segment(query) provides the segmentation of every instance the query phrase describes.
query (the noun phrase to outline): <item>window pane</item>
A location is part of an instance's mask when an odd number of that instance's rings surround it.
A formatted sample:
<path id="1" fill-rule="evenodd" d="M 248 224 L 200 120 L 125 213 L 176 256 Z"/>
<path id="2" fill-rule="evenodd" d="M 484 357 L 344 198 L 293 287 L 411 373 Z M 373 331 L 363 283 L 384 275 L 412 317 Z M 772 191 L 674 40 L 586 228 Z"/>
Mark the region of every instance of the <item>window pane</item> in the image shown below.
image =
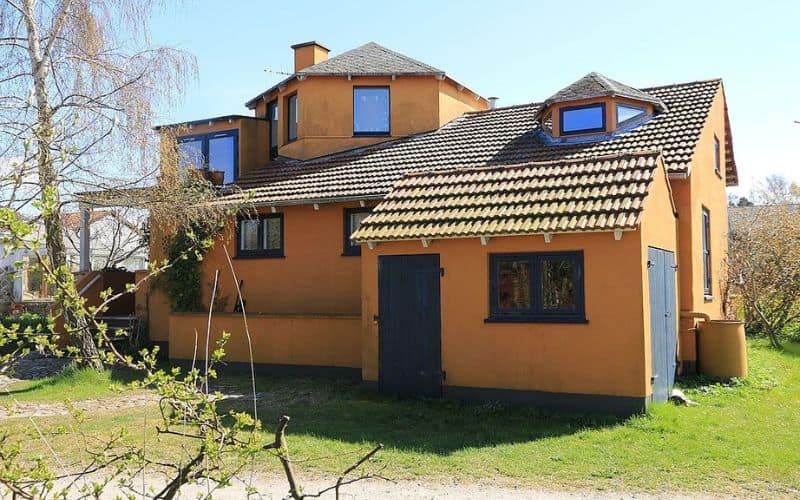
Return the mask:
<path id="1" fill-rule="evenodd" d="M 529 263 L 526 261 L 503 261 L 499 263 L 498 278 L 498 306 L 502 309 L 530 309 L 530 285 Z"/>
<path id="2" fill-rule="evenodd" d="M 224 182 L 229 183 L 235 181 L 235 163 L 237 154 L 235 137 L 231 135 L 209 138 L 209 166 L 211 170 L 217 170 L 225 172 Z"/>
<path id="3" fill-rule="evenodd" d="M 350 213 L 349 227 L 350 231 L 349 232 L 348 237 L 354 233 L 360 226 L 363 221 L 369 214 L 369 212 L 356 212 L 354 213 Z M 359 246 L 359 245 L 348 240 L 348 245 L 355 247 Z"/>
<path id="4" fill-rule="evenodd" d="M 617 123 L 619 124 L 631 119 L 635 118 L 645 113 L 645 109 L 639 107 L 626 105 L 622 104 L 617 104 L 616 108 L 617 112 Z"/>
<path id="5" fill-rule="evenodd" d="M 258 229 L 259 221 L 255 220 L 244 220 L 240 222 L 240 250 L 251 250 L 253 251 L 258 250 Z"/>
<path id="6" fill-rule="evenodd" d="M 604 106 L 601 104 L 577 109 L 568 109 L 562 110 L 561 117 L 561 131 L 565 133 L 603 129 L 604 125 Z"/>
<path id="7" fill-rule="evenodd" d="M 287 118 L 288 124 L 288 139 L 293 140 L 297 138 L 298 120 L 298 103 L 297 96 L 295 95 L 288 98 L 288 114 Z"/>
<path id="8" fill-rule="evenodd" d="M 277 103 L 269 103 L 268 109 L 267 116 L 270 121 L 270 148 L 276 147 L 278 144 L 278 128 L 279 112 Z"/>
<path id="9" fill-rule="evenodd" d="M 560 260 L 548 259 L 542 261 L 542 291 L 542 308 L 546 310 L 549 309 L 571 309 L 575 308 L 575 291 L 574 287 L 575 279 L 575 269 L 572 260 Z"/>
<path id="10" fill-rule="evenodd" d="M 269 250 L 281 250 L 281 219 L 274 217 L 264 219 L 264 249 Z"/>
<path id="11" fill-rule="evenodd" d="M 178 162 L 180 167 L 186 167 L 197 168 L 203 166 L 202 143 L 202 139 L 190 139 L 186 140 L 180 140 L 178 143 Z"/>
<path id="12" fill-rule="evenodd" d="M 356 88 L 354 91 L 354 132 L 359 133 L 388 133 L 390 129 L 389 120 L 389 89 L 385 88 Z"/>

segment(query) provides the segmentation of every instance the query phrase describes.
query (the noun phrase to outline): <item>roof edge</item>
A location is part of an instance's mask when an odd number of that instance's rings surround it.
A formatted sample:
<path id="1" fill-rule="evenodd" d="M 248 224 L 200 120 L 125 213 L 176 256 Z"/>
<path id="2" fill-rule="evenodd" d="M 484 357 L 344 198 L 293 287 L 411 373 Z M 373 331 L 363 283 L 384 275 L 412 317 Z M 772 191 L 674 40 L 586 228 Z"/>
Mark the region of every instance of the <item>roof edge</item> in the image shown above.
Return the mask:
<path id="1" fill-rule="evenodd" d="M 661 156 L 661 149 L 650 149 L 652 150 L 630 151 L 585 157 L 579 158 L 511 163 L 482 166 L 467 167 L 467 166 L 453 168 L 445 170 L 415 172 L 411 172 L 404 174 L 404 178 L 421 177 L 435 175 L 448 175 L 458 173 L 481 172 L 514 168 L 567 165 L 616 159 L 627 157 L 655 157 L 663 163 L 663 159 Z"/>

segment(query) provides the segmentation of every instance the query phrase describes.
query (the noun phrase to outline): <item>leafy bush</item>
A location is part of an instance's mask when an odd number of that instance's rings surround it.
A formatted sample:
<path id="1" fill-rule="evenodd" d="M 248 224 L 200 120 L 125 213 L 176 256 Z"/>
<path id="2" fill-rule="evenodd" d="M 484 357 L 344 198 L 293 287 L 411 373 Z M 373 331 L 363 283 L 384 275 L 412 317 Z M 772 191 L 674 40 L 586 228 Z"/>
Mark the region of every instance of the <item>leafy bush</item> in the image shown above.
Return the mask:
<path id="1" fill-rule="evenodd" d="M 13 328 L 13 325 L 18 325 L 18 331 L 22 332 L 30 328 L 32 332 L 39 333 L 44 333 L 48 332 L 48 324 L 47 319 L 37 314 L 25 312 L 18 316 L 12 316 L 8 315 L 0 316 L 0 324 L 9 329 Z"/>

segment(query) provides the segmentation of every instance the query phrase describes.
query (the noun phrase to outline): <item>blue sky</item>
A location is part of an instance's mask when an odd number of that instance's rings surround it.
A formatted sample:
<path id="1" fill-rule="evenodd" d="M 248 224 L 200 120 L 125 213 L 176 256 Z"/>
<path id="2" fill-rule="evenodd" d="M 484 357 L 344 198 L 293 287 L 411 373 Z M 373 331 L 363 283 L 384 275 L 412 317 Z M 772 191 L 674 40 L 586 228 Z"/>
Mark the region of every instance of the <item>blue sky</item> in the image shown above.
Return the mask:
<path id="1" fill-rule="evenodd" d="M 398 2 L 297 1 L 291 2 L 193 0 L 169 8 L 157 16 L 152 27 L 155 42 L 183 49 L 197 56 L 199 76 L 176 107 L 163 113 L 162 122 L 201 118 L 232 113 L 250 114 L 243 103 L 283 77 L 265 70 L 291 72 L 293 62 L 290 44 L 316 39 L 337 54 L 371 40 L 438 67 L 483 96 L 499 96 L 501 106 L 541 100 L 592 70 L 637 87 L 723 77 L 732 122 L 735 153 L 742 183 L 736 193 L 748 192 L 754 179 L 777 173 L 800 182 L 800 125 L 793 122 L 800 119 L 800 35 L 796 26 L 800 15 L 800 2 L 780 1 L 761 2 L 727 1 L 608 2 L 588 1 L 515 2 L 429 1 L 405 0 Z"/>

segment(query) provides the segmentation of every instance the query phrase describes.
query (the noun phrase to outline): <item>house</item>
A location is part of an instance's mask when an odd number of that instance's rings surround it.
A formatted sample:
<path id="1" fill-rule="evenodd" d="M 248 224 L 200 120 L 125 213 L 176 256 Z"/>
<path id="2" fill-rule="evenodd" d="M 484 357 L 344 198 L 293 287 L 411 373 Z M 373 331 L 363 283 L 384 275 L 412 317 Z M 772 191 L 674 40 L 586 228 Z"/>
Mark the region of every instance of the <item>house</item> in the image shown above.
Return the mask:
<path id="1" fill-rule="evenodd" d="M 177 136 L 179 152 L 187 165 L 204 165 L 224 173 L 224 180 L 242 189 L 226 191 L 224 202 L 249 201 L 259 212 L 232 220 L 203 261 L 204 284 L 221 270 L 220 292 L 232 299 L 212 320 L 212 335 L 224 330 L 234 334 L 225 349 L 232 364 L 248 362 L 249 349 L 240 314 L 233 311 L 237 283 L 227 270 L 226 250 L 231 255 L 246 303 L 254 360 L 261 368 L 296 373 L 321 372 L 355 376 L 385 392 L 465 399 L 518 401 L 549 408 L 610 411 L 624 415 L 640 411 L 651 401 L 665 401 L 676 373 L 695 369 L 694 329 L 697 316 L 721 317 L 720 284 L 727 229 L 726 187 L 738 183 L 723 83 L 714 79 L 638 89 L 592 72 L 541 101 L 500 108 L 442 71 L 372 42 L 330 58 L 328 49 L 314 41 L 294 46 L 295 73 L 245 103 L 253 116 L 232 115 L 158 127 Z M 198 331 L 202 340 L 208 314 L 171 312 L 162 291 L 150 290 L 147 297 L 151 339 L 167 343 L 171 359 L 193 359 Z M 158 257 L 163 249 L 156 243 L 151 250 Z M 210 287 L 202 293 L 209 304 Z"/>
<path id="2" fill-rule="evenodd" d="M 96 270 L 109 268 L 124 269 L 135 271 L 147 268 L 148 249 L 142 240 L 141 222 L 135 219 L 136 214 L 111 210 L 96 210 L 88 212 L 90 260 L 91 267 Z M 22 304 L 28 309 L 46 314 L 52 301 L 46 281 L 42 279 L 42 273 L 36 264 L 37 260 L 35 251 L 28 249 L 8 249 L 0 248 L 0 306 L 10 303 Z M 61 214 L 66 246 L 67 262 L 73 272 L 79 272 L 81 219 L 79 211 L 68 211 Z M 40 239 L 44 231 L 40 221 L 32 220 L 35 236 Z M 46 255 L 46 250 L 42 247 L 37 251 L 42 255 Z"/>

